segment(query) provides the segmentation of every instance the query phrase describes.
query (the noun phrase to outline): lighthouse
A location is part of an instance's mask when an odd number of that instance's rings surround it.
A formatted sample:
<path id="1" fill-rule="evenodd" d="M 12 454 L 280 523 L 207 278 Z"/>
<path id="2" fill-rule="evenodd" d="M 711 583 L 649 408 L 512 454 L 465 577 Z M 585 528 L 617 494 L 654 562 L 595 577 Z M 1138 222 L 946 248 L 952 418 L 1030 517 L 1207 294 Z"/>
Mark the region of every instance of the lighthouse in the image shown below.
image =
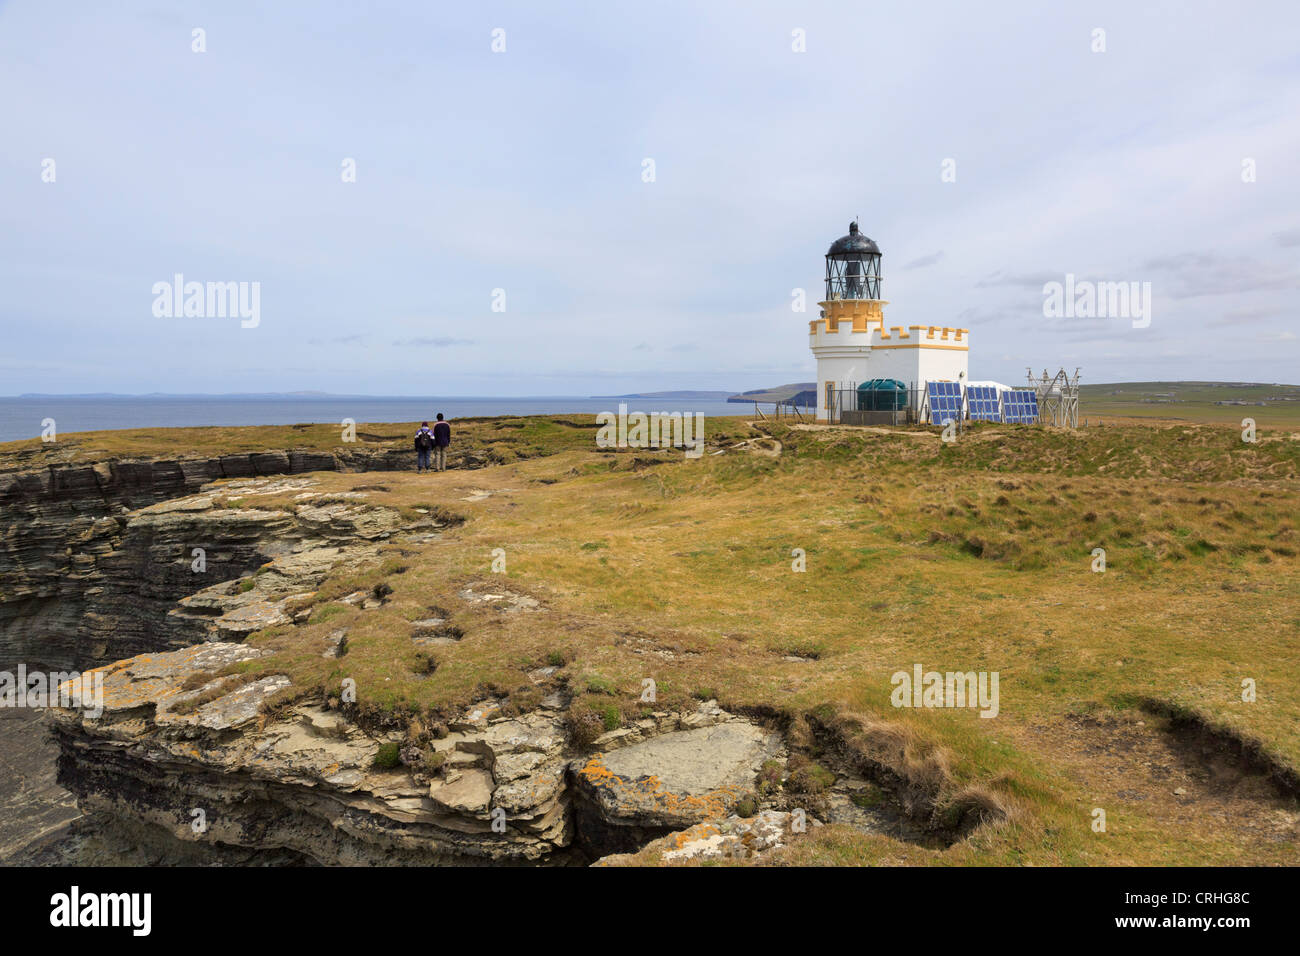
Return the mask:
<path id="1" fill-rule="evenodd" d="M 889 303 L 881 298 L 881 251 L 875 242 L 861 233 L 855 220 L 847 233 L 832 244 L 825 256 L 825 300 L 820 302 L 821 316 L 810 322 L 810 347 L 817 362 L 818 421 L 838 421 L 842 411 L 857 410 L 857 385 L 875 379 L 898 381 L 909 390 L 914 408 L 928 381 L 949 381 L 964 384 L 967 376 L 969 329 L 928 325 L 885 326 L 884 307 Z"/>

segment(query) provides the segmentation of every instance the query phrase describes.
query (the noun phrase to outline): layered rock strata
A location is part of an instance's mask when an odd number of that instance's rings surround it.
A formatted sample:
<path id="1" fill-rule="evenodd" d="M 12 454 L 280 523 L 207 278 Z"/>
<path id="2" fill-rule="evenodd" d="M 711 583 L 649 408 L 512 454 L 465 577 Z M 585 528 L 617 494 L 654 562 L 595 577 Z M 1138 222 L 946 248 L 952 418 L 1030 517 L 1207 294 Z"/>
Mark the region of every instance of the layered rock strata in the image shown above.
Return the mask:
<path id="1" fill-rule="evenodd" d="M 283 552 L 283 536 L 302 541 L 312 536 L 310 517 L 248 508 L 214 512 L 210 501 L 190 495 L 214 479 L 335 469 L 368 461 L 305 453 L 265 454 L 188 461 L 109 464 L 0 475 L 0 669 L 13 669 L 21 661 L 30 669 L 61 670 L 91 667 L 145 651 L 183 645 L 191 641 L 164 618 L 172 604 L 209 583 L 237 578 Z M 346 527 L 324 532 L 319 536 L 342 542 Z M 203 553 L 203 571 L 195 571 L 196 548 Z"/>
<path id="2" fill-rule="evenodd" d="M 368 865 L 389 864 L 584 862 L 680 831 L 734 856 L 733 835 L 747 845 L 777 845 L 773 821 L 727 822 L 762 762 L 781 751 L 778 738 L 708 702 L 689 714 L 658 713 L 599 738 L 595 755 L 577 756 L 568 745 L 564 722 L 565 694 L 546 667 L 534 679 L 549 689 L 534 713 L 505 716 L 497 701 L 483 700 L 448 722 L 449 733 L 428 743 L 433 773 L 414 765 L 378 766 L 380 747 L 402 742 L 402 733 L 367 730 L 317 699 L 269 709 L 262 705 L 291 686 L 289 676 L 271 671 L 251 682 L 222 677 L 222 670 L 267 653 L 240 642 L 261 627 L 295 624 L 305 618 L 304 601 L 332 571 L 376 562 L 386 542 L 424 539 L 440 530 L 433 518 L 412 526 L 399 512 L 369 504 L 364 493 L 320 495 L 309 476 L 246 477 L 225 483 L 219 495 L 201 490 L 209 479 L 232 474 L 181 462 L 175 470 L 92 469 L 94 487 L 62 477 L 16 491 L 13 476 L 0 489 L 6 507 L 27 508 L 25 521 L 7 523 L 0 561 L 0 650 L 35 664 L 68 668 L 98 665 L 103 687 L 102 711 L 71 707 L 50 712 L 60 783 L 76 798 L 85 831 L 127 833 L 148 860 L 242 860 L 248 852 L 270 861 Z M 468 604 L 493 603 L 509 614 L 545 610 L 528 596 L 470 587 L 457 596 Z M 440 617 L 412 622 L 413 642 L 445 645 L 463 639 Z M 322 656 L 344 656 L 348 636 L 341 630 L 322 641 Z M 285 466 L 290 471 L 325 465 L 317 459 L 249 463 L 249 469 Z M 359 591 L 340 600 L 365 607 L 382 597 Z M 43 858 L 85 862 L 52 846 Z M 258 506 L 271 495 L 289 504 Z"/>
<path id="3" fill-rule="evenodd" d="M 73 792 L 84 812 L 144 823 L 190 843 L 286 850 L 326 865 L 538 861 L 569 844 L 569 819 L 564 781 L 563 734 L 557 714 L 543 712 L 487 723 L 468 718 L 436 746 L 446 755 L 447 771 L 431 783 L 419 783 L 406 766 L 380 770 L 374 762 L 381 744 L 393 739 L 362 730 L 339 713 L 308 702 L 270 718 L 258 705 L 290 683 L 285 675 L 269 675 L 221 694 L 221 680 L 192 680 L 263 653 L 242 643 L 211 643 L 171 652 L 138 656 L 104 668 L 103 712 L 96 717 L 74 708 L 53 711 L 52 727 L 59 746 L 59 782 Z"/>
<path id="4" fill-rule="evenodd" d="M 0 472 L 0 669 L 12 669 L 20 662 L 37 669 L 64 670 L 103 664 L 153 647 L 151 626 L 157 607 L 196 591 L 189 569 L 193 548 L 209 545 L 208 581 L 237 576 L 267 560 L 257 548 L 267 529 L 264 515 L 243 520 L 233 514 L 214 534 L 201 534 L 178 517 L 136 520 L 135 513 L 160 503 L 190 495 L 214 480 L 325 471 L 410 468 L 410 456 L 397 451 L 359 450 L 339 453 L 272 452 L 193 459 L 109 462 Z M 104 598 L 117 602 L 117 607 L 104 607 Z"/>

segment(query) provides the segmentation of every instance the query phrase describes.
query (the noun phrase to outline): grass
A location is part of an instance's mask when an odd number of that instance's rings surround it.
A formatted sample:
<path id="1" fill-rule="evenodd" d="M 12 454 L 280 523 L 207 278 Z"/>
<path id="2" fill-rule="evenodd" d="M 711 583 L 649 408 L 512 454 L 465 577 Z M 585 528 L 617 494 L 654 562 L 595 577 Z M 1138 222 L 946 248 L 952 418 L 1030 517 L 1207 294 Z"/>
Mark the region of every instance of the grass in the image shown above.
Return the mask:
<path id="1" fill-rule="evenodd" d="M 1005 820 L 941 851 L 837 826 L 823 827 L 776 857 L 782 862 L 832 864 L 1203 864 L 1296 862 L 1295 807 L 1277 809 L 1281 837 L 1226 818 L 1180 816 L 1163 803 L 1139 760 L 1106 764 L 1109 728 L 1159 722 L 1138 703 L 1156 701 L 1249 740 L 1282 766 L 1300 768 L 1300 562 L 1300 438 L 1260 418 L 1260 443 L 1244 444 L 1235 426 L 1128 421 L 1073 432 L 976 424 L 951 446 L 929 429 L 875 430 L 762 425 L 784 450 L 775 458 L 733 450 L 687 462 L 679 452 L 597 451 L 585 424 L 483 425 L 483 440 L 528 433 L 530 453 L 473 472 L 387 473 L 369 504 L 464 518 L 427 544 L 394 541 L 376 565 L 326 580 L 307 623 L 259 631 L 249 641 L 276 653 L 232 669 L 246 678 L 287 672 L 293 694 L 336 695 L 344 677 L 355 681 L 362 720 L 442 719 L 491 694 L 530 706 L 528 671 L 546 663 L 576 692 L 569 731 L 584 742 L 639 716 L 644 678 L 656 681 L 656 710 L 691 707 L 706 696 L 733 710 L 773 715 L 813 760 L 793 768 L 796 788 L 818 793 L 830 784 L 829 755 L 852 753 L 891 761 L 916 786 L 933 784 L 938 809 L 954 820 L 992 805 L 1008 810 Z M 981 720 L 974 711 L 894 708 L 891 675 L 920 663 L 925 669 L 1000 672 L 999 717 Z M 410 621 L 446 615 L 464 639 L 439 649 L 435 669 L 410 638 Z M 544 609 L 509 614 L 459 598 L 464 587 L 534 596 Z M 710 452 L 758 433 L 740 418 L 709 421 Z M 376 483 L 374 475 L 317 475 L 322 493 L 343 493 Z M 365 610 L 337 598 L 381 586 L 391 589 L 383 606 Z M 341 625 L 348 630 L 348 653 L 340 660 L 321 657 L 324 636 Z M 1091 809 L 1109 807 L 1109 833 L 1091 831 Z M 1242 703 L 1240 685 L 1248 677 L 1261 688 L 1256 703 Z M 496 548 L 508 553 L 508 574 L 490 572 Z M 1106 572 L 1092 571 L 1096 548 L 1105 549 Z M 794 549 L 805 553 L 806 571 L 792 570 Z M 1145 785 L 1151 800 L 1121 796 Z"/>
<path id="2" fill-rule="evenodd" d="M 56 442 L 44 443 L 38 438 L 0 443 L 0 471 L 152 458 L 200 458 L 291 451 L 346 456 L 358 453 L 380 453 L 391 450 L 410 451 L 413 463 L 412 438 L 419 422 L 357 424 L 355 442 L 343 442 L 343 428 L 332 424 L 304 424 L 281 426 L 120 429 L 61 434 Z M 593 416 L 576 416 L 572 419 L 509 416 L 496 418 L 462 418 L 451 423 L 453 431 L 452 461 L 465 452 L 479 460 L 498 464 L 590 445 L 595 428 Z"/>
<path id="3" fill-rule="evenodd" d="M 1300 427 L 1300 386 L 1251 383 L 1173 382 L 1143 382 L 1080 386 L 1080 421 L 1114 416 L 1143 417 L 1209 423 L 1238 423 L 1249 416 L 1260 426 Z M 1246 402 L 1246 405 L 1220 405 L 1219 402 Z"/>
<path id="4" fill-rule="evenodd" d="M 399 746 L 398 742 L 389 742 L 381 744 L 374 759 L 374 766 L 381 769 L 393 769 L 400 765 Z"/>

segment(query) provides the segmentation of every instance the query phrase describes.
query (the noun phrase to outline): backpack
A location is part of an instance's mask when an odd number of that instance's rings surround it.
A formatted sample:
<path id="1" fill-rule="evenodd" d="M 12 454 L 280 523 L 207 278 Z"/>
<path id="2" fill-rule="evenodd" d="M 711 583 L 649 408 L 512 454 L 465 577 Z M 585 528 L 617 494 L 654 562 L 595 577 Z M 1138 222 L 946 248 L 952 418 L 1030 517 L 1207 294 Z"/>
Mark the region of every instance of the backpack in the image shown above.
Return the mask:
<path id="1" fill-rule="evenodd" d="M 433 445 L 433 438 L 427 430 L 422 429 L 416 433 L 415 440 L 415 446 L 418 451 L 428 451 L 432 449 Z"/>

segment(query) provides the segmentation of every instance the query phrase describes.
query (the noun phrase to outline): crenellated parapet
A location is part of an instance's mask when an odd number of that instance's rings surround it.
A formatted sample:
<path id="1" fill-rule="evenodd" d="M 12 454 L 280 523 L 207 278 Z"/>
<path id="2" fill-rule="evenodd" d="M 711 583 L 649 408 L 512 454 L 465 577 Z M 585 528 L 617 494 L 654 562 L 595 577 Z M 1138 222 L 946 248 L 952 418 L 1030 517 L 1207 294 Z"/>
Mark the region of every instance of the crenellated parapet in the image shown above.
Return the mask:
<path id="1" fill-rule="evenodd" d="M 883 319 L 883 306 L 889 304 L 884 300 L 841 300 L 820 303 L 824 311 L 823 316 L 809 322 L 810 346 L 814 349 L 840 347 L 860 349 L 918 348 L 966 351 L 969 347 L 969 329 L 957 327 L 910 325 L 906 326 L 885 326 Z"/>
<path id="2" fill-rule="evenodd" d="M 883 326 L 883 307 L 889 303 L 885 300 L 873 299 L 838 299 L 819 303 L 822 309 L 822 317 L 810 321 L 810 333 L 816 333 L 820 324 L 827 333 L 837 333 L 842 325 L 854 332 L 864 333 Z"/>

